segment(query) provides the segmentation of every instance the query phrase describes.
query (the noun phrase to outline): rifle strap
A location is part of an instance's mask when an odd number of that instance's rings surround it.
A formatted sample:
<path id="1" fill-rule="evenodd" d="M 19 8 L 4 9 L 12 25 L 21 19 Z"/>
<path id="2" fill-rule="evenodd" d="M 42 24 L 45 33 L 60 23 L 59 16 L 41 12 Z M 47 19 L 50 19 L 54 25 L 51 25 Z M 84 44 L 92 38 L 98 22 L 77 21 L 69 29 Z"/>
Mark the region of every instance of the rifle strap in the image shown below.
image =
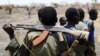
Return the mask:
<path id="1" fill-rule="evenodd" d="M 23 44 L 25 48 L 29 51 L 32 56 L 36 56 L 33 51 L 32 53 L 31 51 L 23 41 L 22 45 Z"/>
<path id="2" fill-rule="evenodd" d="M 32 53 L 31 51 L 24 42 L 19 40 L 18 38 L 22 38 L 23 37 L 21 33 L 21 31 L 17 30 L 15 32 L 15 37 L 17 41 L 20 45 L 19 47 L 21 47 L 22 44 L 28 51 L 29 51 L 32 56 L 36 56 L 33 51 Z M 21 42 L 21 43 L 20 44 L 20 42 Z"/>

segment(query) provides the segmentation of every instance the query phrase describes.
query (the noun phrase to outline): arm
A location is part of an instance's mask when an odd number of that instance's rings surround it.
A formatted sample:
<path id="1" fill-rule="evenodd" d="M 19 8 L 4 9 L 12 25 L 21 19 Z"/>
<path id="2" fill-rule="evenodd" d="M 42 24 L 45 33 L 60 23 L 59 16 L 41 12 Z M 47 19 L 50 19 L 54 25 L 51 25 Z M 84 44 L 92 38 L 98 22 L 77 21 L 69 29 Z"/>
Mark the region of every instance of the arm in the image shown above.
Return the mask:
<path id="1" fill-rule="evenodd" d="M 2 27 L 3 29 L 9 36 L 9 37 L 11 41 L 14 37 L 14 29 L 13 29 L 11 24 L 6 24 Z"/>
<path id="2" fill-rule="evenodd" d="M 94 30 L 94 23 L 92 22 L 88 24 L 88 29 L 90 30 Z"/>
<path id="3" fill-rule="evenodd" d="M 73 31 L 69 30 L 69 31 L 66 30 L 67 33 L 72 35 L 76 37 L 77 40 L 77 38 L 80 39 L 86 39 L 84 40 L 88 41 L 89 32 L 77 30 Z M 80 38 L 80 35 L 84 35 L 84 37 Z"/>

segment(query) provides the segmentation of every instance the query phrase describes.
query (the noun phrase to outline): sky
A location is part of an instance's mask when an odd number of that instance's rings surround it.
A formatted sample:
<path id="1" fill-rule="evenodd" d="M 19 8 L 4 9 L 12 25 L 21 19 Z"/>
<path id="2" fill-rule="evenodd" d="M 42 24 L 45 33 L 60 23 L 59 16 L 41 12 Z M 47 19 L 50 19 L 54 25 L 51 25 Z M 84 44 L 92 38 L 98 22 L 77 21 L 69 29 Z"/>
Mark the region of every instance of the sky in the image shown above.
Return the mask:
<path id="1" fill-rule="evenodd" d="M 47 4 L 54 3 L 58 3 L 65 2 L 69 4 L 77 2 L 84 4 L 87 3 L 92 3 L 92 0 L 0 0 L 0 4 L 10 4 L 8 3 L 13 4 L 24 5 L 28 5 L 34 3 L 42 3 Z M 98 0 L 96 1 L 100 3 L 100 0 Z"/>

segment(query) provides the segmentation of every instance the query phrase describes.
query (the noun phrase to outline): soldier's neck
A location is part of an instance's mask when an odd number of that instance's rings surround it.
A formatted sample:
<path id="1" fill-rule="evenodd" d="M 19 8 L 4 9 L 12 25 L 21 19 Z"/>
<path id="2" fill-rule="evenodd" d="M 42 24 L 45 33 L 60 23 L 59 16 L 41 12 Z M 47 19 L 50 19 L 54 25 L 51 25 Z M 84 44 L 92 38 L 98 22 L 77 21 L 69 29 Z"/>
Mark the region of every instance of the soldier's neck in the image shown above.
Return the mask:
<path id="1" fill-rule="evenodd" d="M 68 22 L 68 26 L 69 25 L 75 26 L 76 25 L 70 22 Z"/>

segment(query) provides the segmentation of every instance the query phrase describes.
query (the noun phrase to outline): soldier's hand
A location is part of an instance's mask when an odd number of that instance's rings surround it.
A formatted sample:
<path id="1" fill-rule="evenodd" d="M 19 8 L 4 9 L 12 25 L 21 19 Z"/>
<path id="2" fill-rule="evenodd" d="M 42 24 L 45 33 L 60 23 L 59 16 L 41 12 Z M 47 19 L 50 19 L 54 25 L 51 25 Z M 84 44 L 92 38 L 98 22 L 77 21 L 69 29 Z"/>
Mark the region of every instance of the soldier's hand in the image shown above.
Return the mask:
<path id="1" fill-rule="evenodd" d="M 83 34 L 81 33 L 79 37 L 76 39 L 82 39 L 87 40 L 85 38 L 85 34 Z"/>
<path id="2" fill-rule="evenodd" d="M 12 28 L 12 24 L 6 24 L 1 28 L 5 29 L 3 30 L 7 32 L 9 36 L 14 36 L 14 29 Z"/>

